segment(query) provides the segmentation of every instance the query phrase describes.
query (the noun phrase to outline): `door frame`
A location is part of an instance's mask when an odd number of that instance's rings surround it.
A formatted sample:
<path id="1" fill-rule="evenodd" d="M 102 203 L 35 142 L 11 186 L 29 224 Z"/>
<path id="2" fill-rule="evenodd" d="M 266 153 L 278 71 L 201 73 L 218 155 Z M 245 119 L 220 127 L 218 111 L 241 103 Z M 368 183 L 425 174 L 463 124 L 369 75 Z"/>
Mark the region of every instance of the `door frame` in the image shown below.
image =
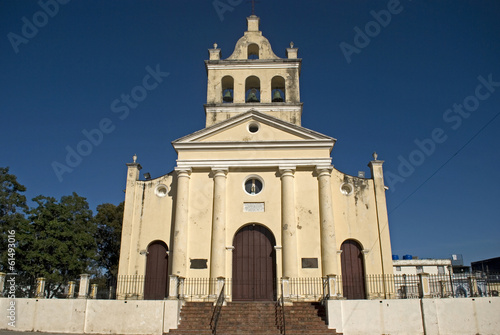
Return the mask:
<path id="1" fill-rule="evenodd" d="M 168 297 L 169 286 L 168 273 L 169 261 L 168 246 L 164 241 L 156 240 L 148 244 L 146 258 L 143 296 L 144 294 L 144 300 L 162 300 L 166 297 Z M 161 255 L 155 256 L 159 259 L 153 260 L 151 252 L 151 247 L 158 245 L 165 249 L 165 261 L 162 261 Z M 158 269 L 158 265 L 164 268 L 162 269 Z M 164 288 L 164 294 L 162 293 Z"/>
<path id="2" fill-rule="evenodd" d="M 366 299 L 366 274 L 364 254 L 362 245 L 357 240 L 351 239 L 346 239 L 341 246 L 341 267 L 343 296 L 347 299 Z M 347 248 L 355 248 L 357 251 L 357 255 L 348 254 L 351 250 L 348 253 L 344 247 L 348 245 L 351 245 Z M 354 260 L 357 256 L 358 260 Z M 356 262 L 356 264 L 352 263 Z"/>
<path id="3" fill-rule="evenodd" d="M 231 296 L 233 301 L 276 301 L 277 297 L 277 272 L 276 239 L 271 229 L 264 225 L 259 223 L 251 223 L 240 227 L 235 233 L 233 237 L 233 243 L 232 264 L 231 268 L 232 274 L 232 283 Z M 236 273 L 238 262 L 238 247 L 237 235 L 246 231 L 254 231 L 255 227 L 258 227 L 259 231 L 265 236 L 270 246 L 270 257 L 271 259 L 268 264 L 271 268 L 269 269 L 271 273 L 270 277 L 265 279 L 266 285 L 269 285 L 269 291 L 266 298 L 256 299 L 255 290 L 253 290 L 253 297 L 248 299 L 242 298 L 238 298 L 236 291 L 237 280 L 239 280 L 238 276 Z M 257 287 L 255 268 L 250 271 L 253 271 L 253 288 Z M 256 263 L 256 254 L 254 249 L 252 260 L 253 258 L 253 267 Z"/>

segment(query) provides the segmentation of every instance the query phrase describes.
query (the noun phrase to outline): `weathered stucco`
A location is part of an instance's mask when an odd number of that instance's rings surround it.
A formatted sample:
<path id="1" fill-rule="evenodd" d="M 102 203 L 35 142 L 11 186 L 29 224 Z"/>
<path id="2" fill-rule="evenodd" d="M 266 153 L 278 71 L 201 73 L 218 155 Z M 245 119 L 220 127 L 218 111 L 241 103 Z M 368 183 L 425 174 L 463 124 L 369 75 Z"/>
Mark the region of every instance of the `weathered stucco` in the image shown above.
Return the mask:
<path id="1" fill-rule="evenodd" d="M 299 126 L 302 109 L 299 92 L 300 59 L 279 59 L 272 51 L 269 42 L 258 29 L 258 19 L 250 17 L 245 35 L 239 40 L 232 55 L 227 60 L 220 60 L 220 52 L 217 46 L 210 50 L 210 60 L 206 62 L 208 76 L 206 113 L 207 127 L 172 142 L 178 154 L 176 171 L 155 179 L 146 181 L 139 180 L 140 166 L 136 163 L 128 164 L 128 170 L 124 220 L 119 275 L 145 274 L 147 248 L 155 239 L 165 242 L 170 252 L 169 274 L 190 278 L 232 278 L 232 251 L 234 235 L 244 226 L 254 224 L 262 225 L 271 231 L 276 242 L 276 277 L 286 276 L 307 278 L 341 274 L 341 246 L 347 240 L 355 240 L 362 248 L 365 274 L 392 274 L 391 249 L 383 178 L 382 161 L 375 159 L 369 163 L 371 178 L 361 178 L 348 175 L 333 168 L 331 154 L 336 139 Z M 261 103 L 244 104 L 245 80 L 250 76 L 259 77 L 261 85 Z M 271 81 L 277 75 L 286 79 L 286 102 L 271 102 Z M 226 75 L 234 78 L 234 103 L 222 103 L 222 79 Z M 260 194 L 250 195 L 244 189 L 244 183 L 251 176 L 258 177 L 264 185 Z M 198 269 L 189 267 L 191 259 L 207 259 L 207 268 Z M 258 45 L 259 59 L 248 59 L 249 44 Z M 319 266 L 302 268 L 302 258 L 317 259 Z M 170 192 L 161 198 L 155 191 L 159 185 L 165 185 Z M 286 55 L 296 57 L 297 49 L 290 47 Z M 254 211 L 244 210 L 248 204 L 257 206 L 259 210 Z"/>

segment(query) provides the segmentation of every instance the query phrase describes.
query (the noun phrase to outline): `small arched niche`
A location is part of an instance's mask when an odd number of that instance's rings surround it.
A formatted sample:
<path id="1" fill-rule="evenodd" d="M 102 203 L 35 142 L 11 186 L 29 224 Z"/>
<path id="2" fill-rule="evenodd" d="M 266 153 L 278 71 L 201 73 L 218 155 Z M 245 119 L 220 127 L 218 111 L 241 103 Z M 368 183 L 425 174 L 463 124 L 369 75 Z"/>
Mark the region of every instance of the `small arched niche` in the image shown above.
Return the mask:
<path id="1" fill-rule="evenodd" d="M 222 95 L 222 99 L 223 103 L 232 103 L 234 99 L 234 81 L 233 77 L 229 76 L 225 76 L 221 79 Z"/>
<path id="2" fill-rule="evenodd" d="M 280 76 L 276 76 L 272 78 L 271 85 L 272 92 L 270 93 L 272 94 L 271 99 L 272 102 L 285 102 L 286 100 L 286 91 L 285 79 Z"/>
<path id="3" fill-rule="evenodd" d="M 251 76 L 246 78 L 245 85 L 245 102 L 250 103 L 255 103 L 260 102 L 260 79 L 255 76 Z"/>
<path id="4" fill-rule="evenodd" d="M 249 44 L 247 50 L 248 59 L 259 59 L 259 47 L 257 44 L 253 43 L 251 44 Z"/>

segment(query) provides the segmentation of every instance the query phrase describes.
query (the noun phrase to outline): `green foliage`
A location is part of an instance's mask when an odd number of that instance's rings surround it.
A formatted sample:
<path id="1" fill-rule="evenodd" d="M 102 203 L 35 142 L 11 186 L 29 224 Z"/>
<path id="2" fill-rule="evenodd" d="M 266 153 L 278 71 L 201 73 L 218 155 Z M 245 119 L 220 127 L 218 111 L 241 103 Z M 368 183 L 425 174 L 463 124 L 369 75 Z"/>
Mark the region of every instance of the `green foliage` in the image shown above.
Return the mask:
<path id="1" fill-rule="evenodd" d="M 24 276 L 33 278 L 42 277 L 46 278 L 46 293 L 49 298 L 60 293 L 62 285 L 76 278 L 81 274 L 89 271 L 91 263 L 97 258 L 95 236 L 96 226 L 93 220 L 91 211 L 85 198 L 74 193 L 70 196 L 63 196 L 59 202 L 52 197 L 38 196 L 32 200 L 38 205 L 28 211 L 29 221 L 18 233 L 20 267 Z"/>
<path id="2" fill-rule="evenodd" d="M 36 278 L 41 277 L 46 278 L 45 293 L 47 297 L 61 296 L 66 284 L 79 278 L 82 273 L 93 274 L 93 282 L 100 282 L 102 287 L 113 282 L 117 276 L 124 204 L 115 205 L 107 203 L 97 206 L 97 213 L 94 217 L 86 199 L 76 194 L 61 197 L 59 201 L 54 198 L 40 195 L 34 198 L 35 206 L 28 209 L 25 195 L 26 187 L 18 183 L 15 175 L 9 174 L 9 168 L 0 168 L 0 226 L 2 230 L 0 237 L 0 272 L 17 272 L 16 283 L 18 297 L 34 295 Z M 8 234 L 15 230 L 15 271 L 11 270 L 8 265 Z"/>
<path id="3" fill-rule="evenodd" d="M 103 269 L 105 276 L 109 279 L 117 279 L 122 224 L 124 207 L 124 203 L 122 202 L 117 206 L 108 203 L 97 206 L 97 213 L 94 218 L 97 225 L 97 232 L 96 237 L 98 256 L 98 265 Z"/>
<path id="4" fill-rule="evenodd" d="M 16 232 L 19 227 L 25 224 L 26 220 L 22 212 L 27 209 L 26 198 L 22 193 L 26 191 L 26 187 L 18 183 L 15 175 L 9 174 L 9 167 L 0 167 L 0 227 L 3 229 L 0 233 L 0 271 L 5 272 L 12 272 L 8 265 L 8 232 Z M 16 270 L 15 264 L 12 269 Z"/>

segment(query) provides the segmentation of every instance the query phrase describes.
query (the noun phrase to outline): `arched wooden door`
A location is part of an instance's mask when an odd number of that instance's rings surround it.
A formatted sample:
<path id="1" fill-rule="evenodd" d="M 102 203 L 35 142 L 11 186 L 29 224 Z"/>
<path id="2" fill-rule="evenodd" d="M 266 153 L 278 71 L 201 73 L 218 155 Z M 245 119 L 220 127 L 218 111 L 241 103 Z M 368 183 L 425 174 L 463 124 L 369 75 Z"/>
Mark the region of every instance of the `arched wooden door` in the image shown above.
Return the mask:
<path id="1" fill-rule="evenodd" d="M 250 225 L 239 230 L 234 237 L 233 264 L 233 301 L 271 301 L 275 299 L 276 293 L 276 267 L 275 240 L 273 234 L 265 227 L 258 225 Z"/>
<path id="2" fill-rule="evenodd" d="M 146 263 L 146 274 L 144 286 L 144 300 L 162 300 L 168 296 L 168 256 L 167 251 L 168 249 L 165 243 L 161 241 L 153 241 L 148 247 L 148 251 Z"/>
<path id="3" fill-rule="evenodd" d="M 343 286 L 343 294 L 346 299 L 366 299 L 365 286 L 364 261 L 361 247 L 356 241 L 350 240 L 346 240 L 341 247 L 342 252 L 341 255 L 342 280 Z"/>

